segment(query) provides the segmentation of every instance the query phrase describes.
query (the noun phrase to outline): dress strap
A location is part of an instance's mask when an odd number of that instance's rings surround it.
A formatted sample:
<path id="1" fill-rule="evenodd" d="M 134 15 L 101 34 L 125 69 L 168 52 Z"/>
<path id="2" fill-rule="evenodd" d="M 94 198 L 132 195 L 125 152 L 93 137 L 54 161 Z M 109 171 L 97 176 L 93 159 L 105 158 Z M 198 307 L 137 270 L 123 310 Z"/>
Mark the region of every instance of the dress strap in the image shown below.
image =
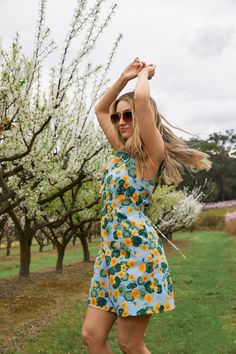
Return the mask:
<path id="1" fill-rule="evenodd" d="M 184 258 L 186 260 L 187 260 L 186 256 L 180 251 L 178 247 L 167 238 L 156 226 L 156 225 L 153 224 L 153 225 L 157 232 L 161 234 L 166 241 L 171 244 L 172 248 L 173 247 L 178 251 L 179 251 Z"/>

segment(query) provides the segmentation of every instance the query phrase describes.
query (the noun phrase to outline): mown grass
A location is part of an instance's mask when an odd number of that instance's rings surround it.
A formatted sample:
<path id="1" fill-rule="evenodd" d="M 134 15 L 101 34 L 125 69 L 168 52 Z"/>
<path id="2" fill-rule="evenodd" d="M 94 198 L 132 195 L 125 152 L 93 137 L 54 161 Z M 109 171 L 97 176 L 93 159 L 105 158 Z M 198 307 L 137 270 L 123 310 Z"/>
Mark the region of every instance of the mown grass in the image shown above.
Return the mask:
<path id="1" fill-rule="evenodd" d="M 38 245 L 32 246 L 30 271 L 32 272 L 41 270 L 45 267 L 56 266 L 57 256 L 57 251 L 52 249 L 51 245 L 45 248 L 43 252 L 38 252 Z M 5 250 L 2 249 L 0 253 L 0 277 L 7 277 L 14 276 L 19 274 L 19 265 L 20 259 L 19 252 L 19 248 L 13 247 L 11 253 L 10 257 L 5 256 Z M 75 246 L 71 245 L 68 246 L 64 257 L 64 264 L 66 264 L 83 260 L 83 252 L 80 244 L 76 244 Z M 92 243 L 89 247 L 90 255 L 94 257 L 97 253 L 97 243 Z"/>
<path id="2" fill-rule="evenodd" d="M 167 313 L 153 315 L 146 331 L 145 339 L 147 346 L 152 354 L 231 354 L 236 353 L 236 322 L 235 318 L 236 304 L 235 283 L 236 243 L 235 238 L 226 236 L 223 232 L 205 232 L 180 233 L 174 234 L 174 240 L 189 240 L 188 246 L 182 249 L 187 258 L 187 262 L 176 252 L 167 252 L 167 257 L 175 289 L 175 310 Z M 30 337 L 25 340 L 25 353 L 30 354 L 38 353 L 51 354 L 87 354 L 86 350 L 80 338 L 80 332 L 86 309 L 86 298 L 68 309 L 45 329 Z M 120 354 L 116 339 L 116 323 L 109 334 L 109 341 L 114 354 Z M 9 351 L 8 354 L 19 354 L 19 352 Z"/>

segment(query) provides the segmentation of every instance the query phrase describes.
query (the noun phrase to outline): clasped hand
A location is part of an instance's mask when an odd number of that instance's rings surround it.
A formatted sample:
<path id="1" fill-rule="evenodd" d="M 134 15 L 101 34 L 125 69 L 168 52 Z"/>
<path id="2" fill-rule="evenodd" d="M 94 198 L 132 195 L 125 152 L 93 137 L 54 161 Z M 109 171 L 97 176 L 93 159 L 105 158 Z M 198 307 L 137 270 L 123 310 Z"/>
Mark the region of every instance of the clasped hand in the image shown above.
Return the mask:
<path id="1" fill-rule="evenodd" d="M 155 73 L 156 65 L 150 64 L 147 65 L 144 61 L 142 61 L 137 57 L 128 65 L 122 73 L 122 77 L 126 79 L 126 80 L 130 80 L 135 78 L 139 76 L 140 73 L 146 73 L 149 80 L 153 77 Z"/>

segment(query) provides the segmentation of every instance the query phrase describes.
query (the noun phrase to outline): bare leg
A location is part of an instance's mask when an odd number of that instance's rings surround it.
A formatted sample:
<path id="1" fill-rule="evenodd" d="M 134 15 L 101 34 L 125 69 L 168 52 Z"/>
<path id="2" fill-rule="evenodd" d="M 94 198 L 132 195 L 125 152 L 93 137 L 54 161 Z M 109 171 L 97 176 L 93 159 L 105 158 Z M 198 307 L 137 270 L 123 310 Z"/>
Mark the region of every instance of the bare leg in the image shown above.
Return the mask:
<path id="1" fill-rule="evenodd" d="M 147 327 L 149 321 L 152 315 L 141 315 L 143 316 L 138 316 L 118 317 L 117 321 L 118 335 L 118 342 L 121 349 L 123 353 L 128 354 L 152 354 L 145 345 L 144 340 L 145 331 Z"/>
<path id="2" fill-rule="evenodd" d="M 109 346 L 107 340 L 108 335 L 113 325 L 117 318 L 117 315 L 114 313 L 90 306 L 88 306 L 85 319 L 82 328 L 81 333 L 83 341 L 87 347 L 88 351 L 88 354 L 96 354 L 100 353 L 105 354 L 112 354 L 111 348 Z"/>

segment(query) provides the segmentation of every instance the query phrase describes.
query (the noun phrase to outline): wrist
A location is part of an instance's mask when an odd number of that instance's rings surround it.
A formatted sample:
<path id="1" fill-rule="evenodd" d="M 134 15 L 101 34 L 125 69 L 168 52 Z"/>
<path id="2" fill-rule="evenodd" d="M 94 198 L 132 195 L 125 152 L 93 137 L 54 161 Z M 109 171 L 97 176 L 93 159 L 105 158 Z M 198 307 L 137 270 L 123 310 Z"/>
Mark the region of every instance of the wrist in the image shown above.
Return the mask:
<path id="1" fill-rule="evenodd" d="M 144 69 L 140 71 L 137 76 L 138 78 L 141 77 L 148 78 L 148 71 Z"/>
<path id="2" fill-rule="evenodd" d="M 128 79 L 125 75 L 121 74 L 119 78 L 119 81 L 125 86 L 129 81 L 129 77 Z"/>

